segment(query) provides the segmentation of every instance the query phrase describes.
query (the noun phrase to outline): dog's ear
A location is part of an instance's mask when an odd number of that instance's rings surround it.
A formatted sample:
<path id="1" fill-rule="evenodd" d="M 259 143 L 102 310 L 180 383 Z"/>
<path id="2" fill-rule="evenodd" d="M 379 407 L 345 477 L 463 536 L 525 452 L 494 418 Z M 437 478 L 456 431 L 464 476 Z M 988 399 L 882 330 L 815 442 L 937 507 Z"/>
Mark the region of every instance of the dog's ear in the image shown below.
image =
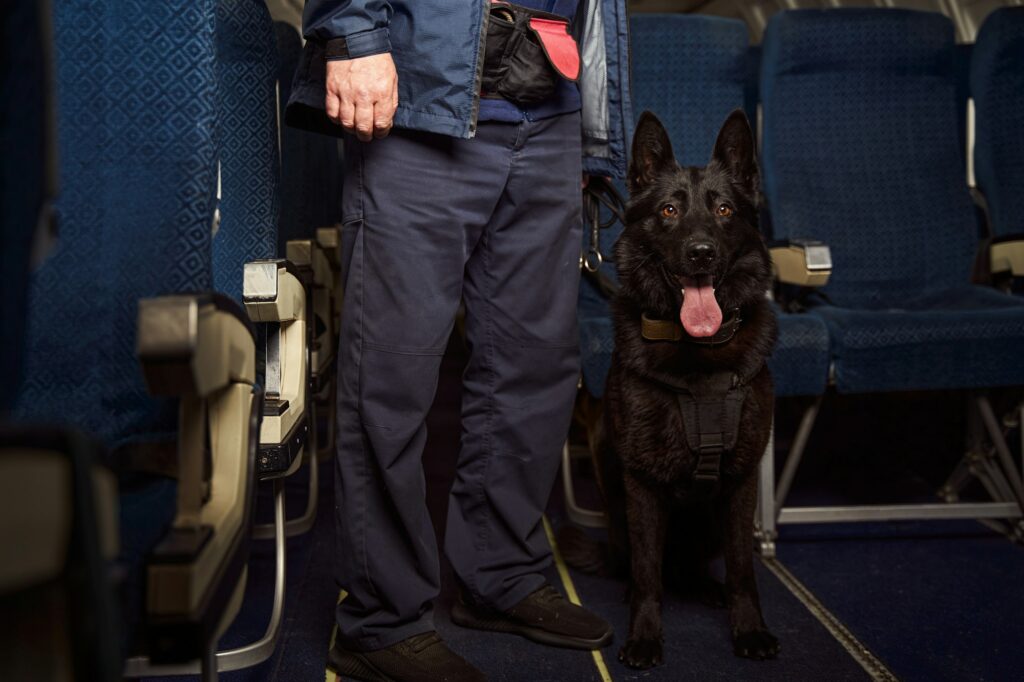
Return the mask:
<path id="1" fill-rule="evenodd" d="M 730 114 L 720 131 L 714 147 L 712 158 L 729 170 L 735 180 L 741 183 L 749 191 L 756 191 L 758 184 L 758 172 L 755 147 L 752 130 L 745 115 L 742 110 L 737 109 Z"/>
<path id="2" fill-rule="evenodd" d="M 633 139 L 631 161 L 628 178 L 629 192 L 635 192 L 649 185 L 657 174 L 674 166 L 675 160 L 670 139 L 659 119 L 651 112 L 645 111 L 640 117 Z"/>

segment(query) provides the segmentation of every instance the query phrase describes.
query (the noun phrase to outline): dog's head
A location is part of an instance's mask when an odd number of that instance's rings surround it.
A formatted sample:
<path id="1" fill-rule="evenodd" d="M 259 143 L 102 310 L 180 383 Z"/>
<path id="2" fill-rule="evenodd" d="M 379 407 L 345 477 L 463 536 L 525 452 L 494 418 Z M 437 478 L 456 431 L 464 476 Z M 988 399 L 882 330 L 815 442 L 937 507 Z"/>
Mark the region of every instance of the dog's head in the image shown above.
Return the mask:
<path id="1" fill-rule="evenodd" d="M 718 136 L 710 161 L 706 167 L 680 167 L 676 162 L 667 132 L 655 115 L 647 111 L 641 116 L 634 136 L 628 182 L 630 193 L 625 230 L 616 247 L 616 260 L 623 295 L 657 316 L 678 315 L 687 333 L 695 337 L 712 337 L 721 327 L 723 312 L 765 299 L 771 273 L 767 252 L 757 226 L 757 202 L 759 179 L 752 132 L 744 114 L 737 109 L 727 118 Z"/>

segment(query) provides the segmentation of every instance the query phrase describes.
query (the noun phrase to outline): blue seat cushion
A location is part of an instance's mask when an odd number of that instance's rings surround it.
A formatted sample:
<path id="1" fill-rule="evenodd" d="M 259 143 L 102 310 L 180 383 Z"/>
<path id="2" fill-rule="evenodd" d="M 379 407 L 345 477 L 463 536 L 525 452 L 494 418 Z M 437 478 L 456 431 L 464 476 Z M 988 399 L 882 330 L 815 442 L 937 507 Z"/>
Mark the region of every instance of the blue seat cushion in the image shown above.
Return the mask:
<path id="1" fill-rule="evenodd" d="M 811 311 L 827 322 L 832 342 L 836 386 L 841 393 L 859 393 L 880 391 L 946 389 L 1017 385 L 1024 383 L 1024 300 L 981 287 L 969 286 L 932 295 L 908 302 L 901 308 L 858 310 L 829 306 L 816 307 Z"/>
<path id="2" fill-rule="evenodd" d="M 827 384 L 830 355 L 828 330 L 821 318 L 808 314 L 796 314 L 777 311 L 779 332 L 776 346 L 768 362 L 773 377 L 776 396 L 783 397 L 813 395 L 822 395 Z"/>

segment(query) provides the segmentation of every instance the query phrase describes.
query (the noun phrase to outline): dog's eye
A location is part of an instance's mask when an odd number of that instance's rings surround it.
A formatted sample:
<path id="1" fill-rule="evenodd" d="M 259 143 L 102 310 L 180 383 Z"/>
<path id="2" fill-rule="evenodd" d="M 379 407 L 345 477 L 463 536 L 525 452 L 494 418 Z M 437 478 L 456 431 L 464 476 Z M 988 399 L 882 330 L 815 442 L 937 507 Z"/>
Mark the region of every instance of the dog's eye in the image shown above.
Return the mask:
<path id="1" fill-rule="evenodd" d="M 661 209 L 661 216 L 668 218 L 672 218 L 676 216 L 678 211 L 674 205 L 668 204 Z"/>
<path id="2" fill-rule="evenodd" d="M 726 204 L 723 203 L 718 205 L 716 209 L 716 214 L 720 217 L 730 217 L 733 213 L 733 209 Z"/>

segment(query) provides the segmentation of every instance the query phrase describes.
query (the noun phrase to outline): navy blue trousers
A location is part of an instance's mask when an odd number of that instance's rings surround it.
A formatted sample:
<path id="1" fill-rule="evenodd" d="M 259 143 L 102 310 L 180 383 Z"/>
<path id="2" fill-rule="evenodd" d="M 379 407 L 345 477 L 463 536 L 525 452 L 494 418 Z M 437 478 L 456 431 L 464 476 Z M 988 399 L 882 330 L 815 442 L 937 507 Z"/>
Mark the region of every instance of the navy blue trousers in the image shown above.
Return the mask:
<path id="1" fill-rule="evenodd" d="M 348 594 L 336 609 L 340 637 L 351 644 L 373 650 L 432 629 L 432 603 L 440 588 L 439 554 L 427 507 L 422 455 L 426 437 L 425 419 L 436 392 L 440 364 L 461 300 L 465 303 L 467 340 L 471 355 L 463 379 L 461 450 L 448 510 L 445 551 L 458 576 L 475 601 L 504 610 L 544 584 L 542 574 L 552 556 L 541 518 L 554 481 L 570 420 L 579 371 L 576 312 L 581 221 L 580 192 L 580 118 L 574 113 L 532 122 L 483 122 L 472 140 L 398 130 L 372 143 L 347 142 L 344 194 L 344 229 L 347 269 L 339 355 L 338 439 L 335 476 L 338 580 Z"/>

